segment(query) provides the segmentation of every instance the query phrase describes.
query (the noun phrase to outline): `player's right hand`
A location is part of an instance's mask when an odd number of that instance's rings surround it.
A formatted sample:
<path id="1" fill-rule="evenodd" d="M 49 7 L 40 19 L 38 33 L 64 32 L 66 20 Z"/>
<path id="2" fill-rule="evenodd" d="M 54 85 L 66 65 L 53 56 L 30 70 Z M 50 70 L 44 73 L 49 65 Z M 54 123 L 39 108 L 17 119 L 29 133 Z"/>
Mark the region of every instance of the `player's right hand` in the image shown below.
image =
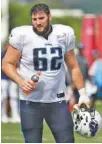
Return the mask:
<path id="1" fill-rule="evenodd" d="M 21 81 L 19 86 L 21 87 L 24 92 L 24 93 L 28 94 L 36 87 L 36 83 L 35 83 L 31 80 L 23 80 Z"/>

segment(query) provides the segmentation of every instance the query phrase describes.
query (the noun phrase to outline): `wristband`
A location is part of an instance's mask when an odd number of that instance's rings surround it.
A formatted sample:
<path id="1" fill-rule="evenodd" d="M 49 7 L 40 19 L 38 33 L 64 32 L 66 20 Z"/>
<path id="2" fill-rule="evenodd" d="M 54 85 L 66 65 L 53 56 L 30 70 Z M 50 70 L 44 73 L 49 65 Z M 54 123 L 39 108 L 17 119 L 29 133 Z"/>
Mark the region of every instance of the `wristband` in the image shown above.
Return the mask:
<path id="1" fill-rule="evenodd" d="M 87 95 L 86 92 L 85 88 L 82 88 L 79 90 L 78 91 L 81 97 L 82 96 L 86 96 Z"/>

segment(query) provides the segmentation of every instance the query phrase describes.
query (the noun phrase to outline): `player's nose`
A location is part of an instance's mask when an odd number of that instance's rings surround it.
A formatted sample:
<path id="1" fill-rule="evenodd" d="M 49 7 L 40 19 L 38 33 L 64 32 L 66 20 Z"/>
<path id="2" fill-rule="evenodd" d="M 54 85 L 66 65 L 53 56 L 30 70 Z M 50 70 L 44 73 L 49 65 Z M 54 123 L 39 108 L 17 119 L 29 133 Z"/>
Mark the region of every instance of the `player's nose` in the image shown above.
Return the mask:
<path id="1" fill-rule="evenodd" d="M 36 21 L 37 26 L 38 25 L 42 24 L 41 23 L 39 19 L 37 20 Z"/>

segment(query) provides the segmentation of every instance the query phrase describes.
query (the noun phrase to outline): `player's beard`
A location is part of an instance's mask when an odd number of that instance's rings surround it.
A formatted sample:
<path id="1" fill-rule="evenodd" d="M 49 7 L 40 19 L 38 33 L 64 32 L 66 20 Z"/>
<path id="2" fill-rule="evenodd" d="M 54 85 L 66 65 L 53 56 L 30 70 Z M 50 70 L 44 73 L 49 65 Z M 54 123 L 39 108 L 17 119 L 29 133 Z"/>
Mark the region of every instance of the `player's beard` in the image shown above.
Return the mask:
<path id="1" fill-rule="evenodd" d="M 46 37 L 52 30 L 52 28 L 50 24 L 49 25 L 49 21 L 48 23 L 44 30 L 40 32 L 41 31 L 38 31 L 33 25 L 33 29 L 35 33 L 41 36 Z"/>

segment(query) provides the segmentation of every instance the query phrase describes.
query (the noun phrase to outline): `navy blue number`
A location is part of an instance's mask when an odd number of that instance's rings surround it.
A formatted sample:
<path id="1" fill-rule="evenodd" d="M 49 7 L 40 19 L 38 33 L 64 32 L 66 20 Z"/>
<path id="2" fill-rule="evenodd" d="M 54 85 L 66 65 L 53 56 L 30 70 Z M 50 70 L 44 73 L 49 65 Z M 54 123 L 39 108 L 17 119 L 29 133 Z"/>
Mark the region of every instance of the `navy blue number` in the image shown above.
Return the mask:
<path id="1" fill-rule="evenodd" d="M 54 54 L 58 52 L 58 56 L 56 56 L 51 59 L 51 70 L 56 70 L 60 69 L 61 65 L 62 55 L 62 49 L 59 47 L 54 47 L 52 48 L 51 49 L 51 54 Z"/>
<path id="2" fill-rule="evenodd" d="M 34 65 L 34 69 L 38 71 L 46 71 L 47 69 L 47 59 L 45 58 L 40 58 L 39 55 L 40 51 L 42 55 L 43 54 L 46 54 L 46 48 L 36 48 L 38 49 L 33 49 L 33 59 Z"/>
<path id="3" fill-rule="evenodd" d="M 33 49 L 33 55 L 34 69 L 38 71 L 46 71 L 47 70 L 47 66 L 48 62 L 46 57 L 40 57 L 39 55 L 41 52 L 41 55 L 45 54 L 43 55 L 47 54 L 47 52 L 46 48 L 36 48 L 38 49 Z M 59 47 L 53 47 L 49 50 L 51 50 L 51 54 L 53 57 L 52 56 L 51 63 L 51 69 L 49 70 L 56 70 L 60 69 L 61 65 L 62 55 L 62 49 Z M 55 53 L 57 56 L 53 56 Z"/>

